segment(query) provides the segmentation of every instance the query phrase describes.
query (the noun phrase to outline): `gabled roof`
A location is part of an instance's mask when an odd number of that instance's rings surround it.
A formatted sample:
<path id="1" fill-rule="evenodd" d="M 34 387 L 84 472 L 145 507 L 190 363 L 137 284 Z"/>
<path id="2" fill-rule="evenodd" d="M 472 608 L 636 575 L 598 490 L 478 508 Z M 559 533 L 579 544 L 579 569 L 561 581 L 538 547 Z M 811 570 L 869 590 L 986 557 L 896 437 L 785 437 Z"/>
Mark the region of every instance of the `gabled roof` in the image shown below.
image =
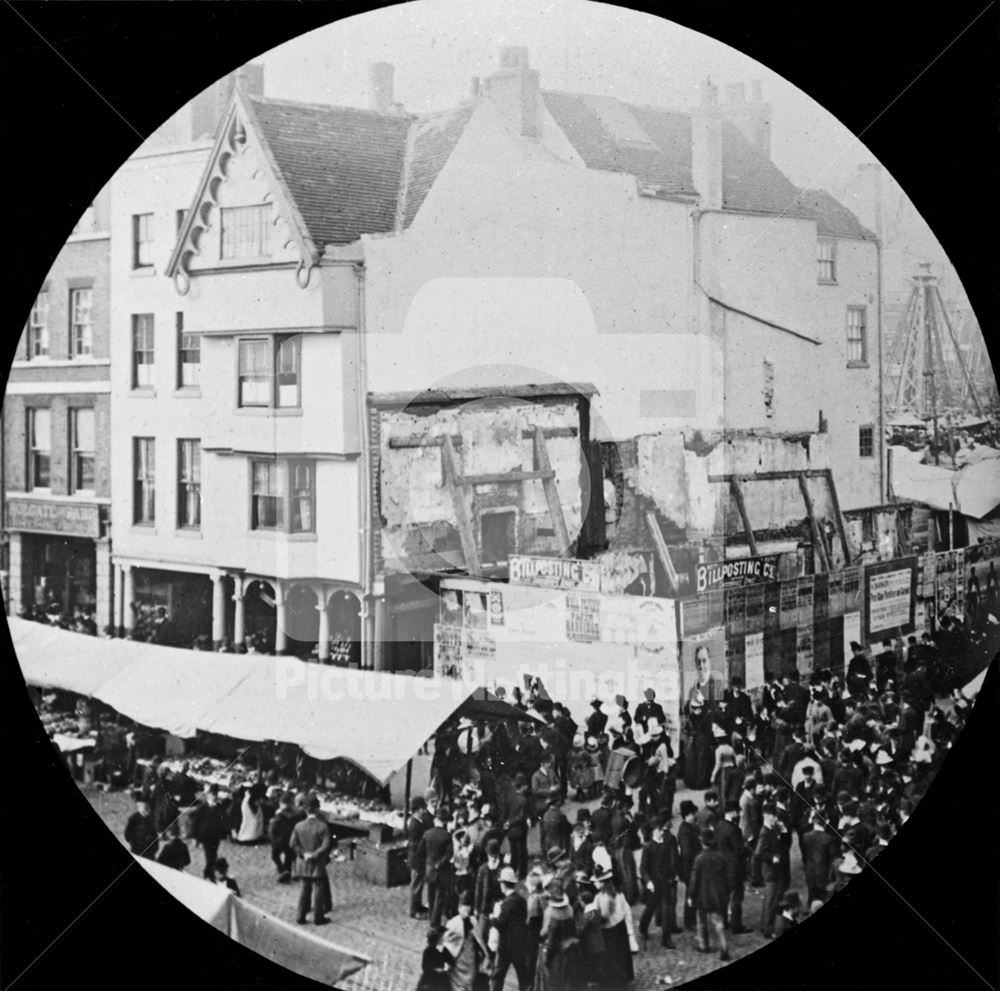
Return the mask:
<path id="1" fill-rule="evenodd" d="M 413 123 L 410 138 L 410 147 L 403 179 L 400 225 L 407 228 L 413 221 L 423 202 L 458 142 L 476 107 L 472 101 L 457 108 L 420 118 Z"/>
<path id="2" fill-rule="evenodd" d="M 698 193 L 692 182 L 692 135 L 690 115 L 681 112 L 619 103 L 619 110 L 626 112 L 648 139 L 648 143 L 628 136 L 624 127 L 616 134 L 613 120 L 602 109 L 608 98 L 596 98 L 575 94 L 547 91 L 542 94 L 547 109 L 588 168 L 632 174 L 643 184 L 660 188 L 665 196 L 694 196 Z M 819 233 L 831 236 L 873 238 L 852 213 L 824 191 L 800 191 L 734 124 L 722 121 L 723 209 L 817 220 Z"/>
<path id="3" fill-rule="evenodd" d="M 375 111 L 250 98 L 252 106 L 262 136 L 316 246 L 351 243 L 365 233 L 387 233 L 394 230 L 408 131 L 414 121 L 410 116 L 381 114 Z"/>

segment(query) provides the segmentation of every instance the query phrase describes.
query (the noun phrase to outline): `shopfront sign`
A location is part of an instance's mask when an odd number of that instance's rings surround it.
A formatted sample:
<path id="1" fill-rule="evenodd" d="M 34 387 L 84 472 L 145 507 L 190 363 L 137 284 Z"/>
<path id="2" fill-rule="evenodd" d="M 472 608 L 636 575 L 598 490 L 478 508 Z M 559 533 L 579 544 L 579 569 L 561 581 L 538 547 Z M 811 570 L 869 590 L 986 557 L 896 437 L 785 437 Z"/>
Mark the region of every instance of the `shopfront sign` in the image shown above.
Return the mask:
<path id="1" fill-rule="evenodd" d="M 97 505 L 81 505 L 40 500 L 8 498 L 7 525 L 9 530 L 69 535 L 96 539 L 100 537 L 100 511 Z"/>

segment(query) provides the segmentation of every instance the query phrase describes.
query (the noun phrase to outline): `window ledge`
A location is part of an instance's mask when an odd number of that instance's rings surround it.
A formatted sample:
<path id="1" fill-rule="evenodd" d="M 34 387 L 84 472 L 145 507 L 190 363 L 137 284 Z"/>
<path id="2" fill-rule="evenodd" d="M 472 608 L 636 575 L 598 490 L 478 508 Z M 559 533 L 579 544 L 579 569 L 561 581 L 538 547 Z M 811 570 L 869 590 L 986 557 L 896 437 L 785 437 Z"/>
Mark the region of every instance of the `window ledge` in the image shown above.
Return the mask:
<path id="1" fill-rule="evenodd" d="M 865 369 L 870 368 L 869 362 L 865 361 L 848 361 L 846 366 L 850 369 Z"/>
<path id="2" fill-rule="evenodd" d="M 129 390 L 129 395 L 134 398 L 156 398 L 156 390 L 152 387 L 134 387 Z"/>
<path id="3" fill-rule="evenodd" d="M 237 407 L 235 411 L 236 415 L 249 416 L 258 416 L 299 417 L 303 415 L 302 407 L 296 408 L 249 407 Z"/>
<path id="4" fill-rule="evenodd" d="M 201 398 L 202 395 L 200 387 L 189 387 L 181 387 L 174 390 L 173 396 L 176 398 Z"/>
<path id="5" fill-rule="evenodd" d="M 316 532 L 304 533 L 293 533 L 281 530 L 269 529 L 250 529 L 247 534 L 252 537 L 263 538 L 269 540 L 283 540 L 289 542 L 315 542 L 317 538 Z"/>
<path id="6" fill-rule="evenodd" d="M 184 539 L 191 539 L 200 540 L 204 538 L 200 528 L 196 527 L 177 527 L 174 532 L 174 536 Z"/>
<path id="7" fill-rule="evenodd" d="M 148 537 L 156 537 L 158 533 L 155 523 L 133 523 L 130 528 L 130 531 L 137 536 Z"/>
<path id="8" fill-rule="evenodd" d="M 155 268 L 155 266 L 145 266 L 143 267 L 133 267 L 130 271 L 130 275 L 134 277 L 153 277 L 157 275 Z"/>

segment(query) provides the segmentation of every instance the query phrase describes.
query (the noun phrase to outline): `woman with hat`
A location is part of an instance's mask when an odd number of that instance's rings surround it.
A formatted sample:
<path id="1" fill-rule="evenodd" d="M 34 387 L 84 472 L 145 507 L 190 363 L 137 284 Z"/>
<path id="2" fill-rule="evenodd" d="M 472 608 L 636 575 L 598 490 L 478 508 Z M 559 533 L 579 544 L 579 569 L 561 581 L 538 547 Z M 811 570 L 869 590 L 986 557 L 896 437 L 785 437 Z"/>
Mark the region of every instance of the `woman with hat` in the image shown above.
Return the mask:
<path id="1" fill-rule="evenodd" d="M 601 921 L 605 947 L 606 967 L 606 979 L 609 987 L 620 988 L 635 979 L 632 956 L 635 939 L 631 907 L 614 882 L 613 873 L 610 868 L 594 874 L 593 881 L 599 888 L 595 902 Z"/>
<path id="2" fill-rule="evenodd" d="M 712 731 L 712 718 L 701 698 L 695 695 L 686 705 L 684 765 L 684 777 L 687 787 L 692 790 L 703 790 L 709 785 L 715 758 L 714 752 L 715 743 Z"/>
<path id="3" fill-rule="evenodd" d="M 544 911 L 541 928 L 539 951 L 535 970 L 534 991 L 574 991 L 579 987 L 582 976 L 580 964 L 581 953 L 573 907 L 566 893 L 564 881 L 556 876 L 548 885 L 548 902 Z"/>

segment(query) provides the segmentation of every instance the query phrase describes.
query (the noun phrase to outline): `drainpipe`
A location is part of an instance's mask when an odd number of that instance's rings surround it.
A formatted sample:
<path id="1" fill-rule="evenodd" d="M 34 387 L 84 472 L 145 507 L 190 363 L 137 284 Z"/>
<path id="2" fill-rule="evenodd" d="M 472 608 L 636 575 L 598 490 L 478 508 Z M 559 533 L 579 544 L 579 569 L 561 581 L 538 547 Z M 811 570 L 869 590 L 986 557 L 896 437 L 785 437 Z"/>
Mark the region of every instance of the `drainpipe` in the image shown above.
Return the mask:
<path id="1" fill-rule="evenodd" d="M 371 473 L 371 455 L 368 423 L 365 297 L 365 270 L 362 262 L 354 266 L 357 284 L 358 305 L 357 350 L 355 366 L 360 450 L 359 491 L 361 511 L 361 525 L 359 531 L 359 544 L 362 597 L 361 608 L 361 669 L 371 669 L 374 665 L 374 645 L 368 634 L 369 627 L 368 611 L 371 607 L 372 579 L 372 504 L 370 487 Z"/>
<path id="2" fill-rule="evenodd" d="M 885 420 L 883 332 L 882 322 L 883 316 L 882 281 L 882 248 L 881 231 L 879 231 L 876 242 L 877 316 L 878 375 L 879 421 L 879 461 L 880 483 L 880 502 L 884 503 L 888 501 L 886 481 L 885 448 Z"/>

